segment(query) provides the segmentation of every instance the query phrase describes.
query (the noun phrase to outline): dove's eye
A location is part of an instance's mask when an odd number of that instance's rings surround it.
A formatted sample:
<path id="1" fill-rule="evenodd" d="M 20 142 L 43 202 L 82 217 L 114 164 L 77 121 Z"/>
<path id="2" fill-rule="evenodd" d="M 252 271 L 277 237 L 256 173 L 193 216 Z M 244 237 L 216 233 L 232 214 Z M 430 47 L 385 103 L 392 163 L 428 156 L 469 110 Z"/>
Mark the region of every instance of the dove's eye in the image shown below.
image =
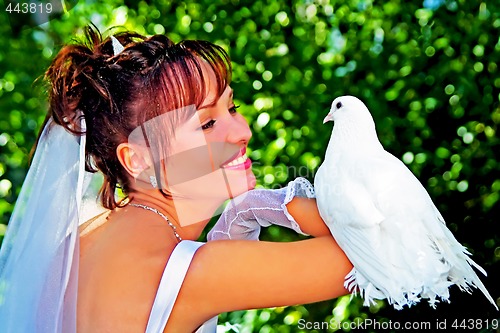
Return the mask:
<path id="1" fill-rule="evenodd" d="M 340 102 L 339 101 L 336 105 L 336 108 L 339 109 L 342 107 L 342 103 Z"/>

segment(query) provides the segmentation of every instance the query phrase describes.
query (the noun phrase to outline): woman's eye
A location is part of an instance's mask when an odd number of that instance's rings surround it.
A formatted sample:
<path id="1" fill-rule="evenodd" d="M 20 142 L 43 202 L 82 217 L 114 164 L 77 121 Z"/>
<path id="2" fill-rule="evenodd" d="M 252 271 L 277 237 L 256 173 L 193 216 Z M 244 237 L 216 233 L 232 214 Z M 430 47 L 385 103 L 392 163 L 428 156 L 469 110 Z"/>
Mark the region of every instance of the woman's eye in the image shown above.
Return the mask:
<path id="1" fill-rule="evenodd" d="M 212 128 L 216 121 L 215 119 L 212 119 L 206 123 L 205 124 L 201 126 L 202 130 L 206 130 Z"/>
<path id="2" fill-rule="evenodd" d="M 232 115 L 233 114 L 237 113 L 237 109 L 241 106 L 237 105 L 233 105 L 230 109 L 229 107 L 229 111 Z"/>

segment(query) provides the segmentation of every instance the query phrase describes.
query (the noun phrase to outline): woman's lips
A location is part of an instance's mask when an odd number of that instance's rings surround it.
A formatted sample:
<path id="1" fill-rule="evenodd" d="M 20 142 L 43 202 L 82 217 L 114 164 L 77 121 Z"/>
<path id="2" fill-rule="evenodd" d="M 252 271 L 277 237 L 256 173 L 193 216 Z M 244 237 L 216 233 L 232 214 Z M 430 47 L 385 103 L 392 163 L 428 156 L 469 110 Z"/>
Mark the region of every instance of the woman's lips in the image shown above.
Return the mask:
<path id="1" fill-rule="evenodd" d="M 251 161 L 246 154 L 246 147 L 243 147 L 240 151 L 235 157 L 221 165 L 221 168 L 228 169 L 237 170 L 246 169 L 250 168 L 252 163 Z"/>

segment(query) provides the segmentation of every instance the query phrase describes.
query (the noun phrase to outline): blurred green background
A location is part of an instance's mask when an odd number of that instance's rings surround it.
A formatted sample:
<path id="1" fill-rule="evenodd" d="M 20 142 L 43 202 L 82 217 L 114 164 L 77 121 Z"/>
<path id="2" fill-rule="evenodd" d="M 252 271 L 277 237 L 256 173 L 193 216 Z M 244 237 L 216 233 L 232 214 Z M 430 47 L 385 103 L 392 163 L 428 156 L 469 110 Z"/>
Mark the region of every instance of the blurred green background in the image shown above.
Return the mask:
<path id="1" fill-rule="evenodd" d="M 476 262 L 485 268 L 489 275 L 481 278 L 498 304 L 500 295 L 500 234 L 498 224 L 500 209 L 499 138 L 500 102 L 500 2 L 465 0 L 388 1 L 352 0 L 300 0 L 292 1 L 276 0 L 98 1 L 66 1 L 66 13 L 53 16 L 48 23 L 38 25 L 45 17 L 31 15 L 17 16 L 2 9 L 0 17 L 0 235 L 1 240 L 27 170 L 28 156 L 47 110 L 46 94 L 39 78 L 62 45 L 81 35 L 84 26 L 92 21 L 102 31 L 114 26 L 121 26 L 148 35 L 165 33 L 175 41 L 183 39 L 206 39 L 221 45 L 229 52 L 234 65 L 233 84 L 236 102 L 255 133 L 249 147 L 260 186 L 270 188 L 282 186 L 296 177 L 303 176 L 311 180 L 322 161 L 332 126 L 321 123 L 335 97 L 348 94 L 360 97 L 372 111 L 382 144 L 409 167 L 425 186 L 458 240 L 470 249 Z M 384 301 L 370 307 L 362 307 L 360 299 L 345 297 L 315 304 L 228 313 L 220 315 L 220 325 L 241 324 L 240 332 L 328 332 L 348 329 L 349 323 L 370 320 L 381 322 L 429 322 L 433 325 L 446 319 L 450 329 L 454 321 L 471 331 L 500 331 L 486 327 L 486 322 L 464 323 L 462 319 L 498 319 L 500 315 L 478 290 L 471 295 L 452 287 L 450 304 L 439 304 L 435 311 L 425 303 L 402 311 L 394 311 Z M 287 230 L 271 227 L 264 232 L 263 239 L 279 241 L 297 240 L 297 236 Z M 302 329 L 301 320 L 311 322 L 345 323 L 315 330 Z"/>

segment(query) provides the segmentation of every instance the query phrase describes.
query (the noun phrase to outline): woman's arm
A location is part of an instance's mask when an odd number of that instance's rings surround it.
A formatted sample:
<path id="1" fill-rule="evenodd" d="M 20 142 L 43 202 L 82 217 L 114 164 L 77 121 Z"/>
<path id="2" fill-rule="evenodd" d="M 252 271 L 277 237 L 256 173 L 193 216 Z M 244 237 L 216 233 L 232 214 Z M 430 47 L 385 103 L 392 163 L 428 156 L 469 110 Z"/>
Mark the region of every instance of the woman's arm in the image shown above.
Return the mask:
<path id="1" fill-rule="evenodd" d="M 353 267 L 343 252 L 330 235 L 301 241 L 282 243 L 239 240 L 227 240 L 210 242 L 201 247 L 195 255 L 175 305 L 171 320 L 179 322 L 196 308 L 196 316 L 204 320 L 223 312 L 245 309 L 261 308 L 309 303 L 335 298 L 348 293 L 343 286 L 344 278 Z"/>
<path id="2" fill-rule="evenodd" d="M 316 199 L 310 198 L 312 199 L 301 197 L 295 197 L 286 205 L 289 213 L 293 216 L 295 220 L 299 225 L 303 232 L 314 237 L 329 236 L 330 232 L 320 215 L 316 203 Z"/>

